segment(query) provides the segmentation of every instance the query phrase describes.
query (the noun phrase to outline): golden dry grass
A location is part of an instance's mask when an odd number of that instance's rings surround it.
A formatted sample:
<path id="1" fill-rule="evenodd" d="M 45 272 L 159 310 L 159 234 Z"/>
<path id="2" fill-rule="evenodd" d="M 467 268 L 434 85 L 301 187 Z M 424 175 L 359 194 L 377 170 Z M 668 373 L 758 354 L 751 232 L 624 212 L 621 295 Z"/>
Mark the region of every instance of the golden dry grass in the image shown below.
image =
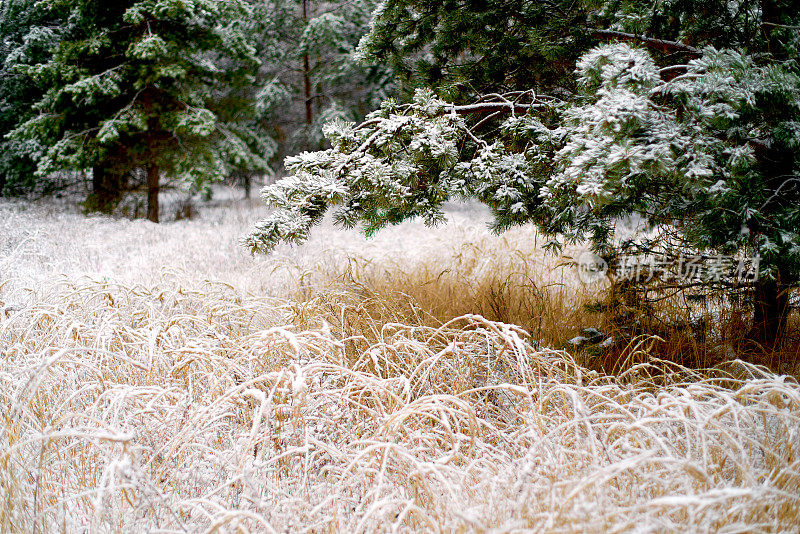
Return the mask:
<path id="1" fill-rule="evenodd" d="M 671 531 L 784 532 L 800 525 L 800 390 L 796 380 L 738 361 L 701 372 L 651 358 L 651 338 L 630 345 L 623 356 L 626 371 L 615 378 L 581 367 L 568 352 L 547 347 L 544 337 L 571 336 L 584 311 L 563 312 L 593 295 L 557 268 L 520 234 L 455 243 L 438 256 L 344 257 L 308 263 L 283 261 L 260 273 L 294 280 L 294 287 L 274 296 L 251 290 L 267 281 L 200 282 L 184 275 L 156 274 L 139 284 L 113 277 L 69 275 L 22 284 L 13 276 L 0 291 L 0 301 L 22 303 L 0 312 L 0 530 L 11 532 L 89 532 L 440 531 L 654 532 Z"/>

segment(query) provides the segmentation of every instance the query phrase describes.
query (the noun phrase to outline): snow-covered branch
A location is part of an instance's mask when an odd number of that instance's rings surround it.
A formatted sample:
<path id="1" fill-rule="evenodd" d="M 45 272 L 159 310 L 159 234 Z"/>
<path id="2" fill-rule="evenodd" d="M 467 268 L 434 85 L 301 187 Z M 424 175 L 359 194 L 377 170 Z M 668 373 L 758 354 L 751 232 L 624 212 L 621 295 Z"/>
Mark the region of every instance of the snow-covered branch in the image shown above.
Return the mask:
<path id="1" fill-rule="evenodd" d="M 698 58 L 703 56 L 703 51 L 696 48 L 677 41 L 673 41 L 653 38 L 643 35 L 639 35 L 625 32 L 610 30 L 587 28 L 593 35 L 599 38 L 607 38 L 630 41 L 641 42 L 647 46 L 663 52 L 683 52 L 693 57 Z"/>
<path id="2" fill-rule="evenodd" d="M 301 243 L 328 208 L 335 208 L 335 220 L 348 227 L 361 223 L 367 233 L 415 216 L 433 224 L 442 219 L 441 203 L 454 196 L 475 197 L 492 208 L 498 230 L 533 220 L 545 233 L 573 241 L 590 239 L 600 247 L 608 245 L 618 218 L 636 214 L 654 225 L 674 225 L 697 249 L 740 250 L 754 246 L 750 228 L 760 229 L 759 249 L 800 257 L 800 240 L 796 225 L 779 223 L 797 216 L 797 189 L 763 173 L 776 148 L 776 130 L 783 142 L 800 148 L 800 77 L 774 66 L 759 67 L 751 57 L 733 50 L 685 49 L 697 56 L 669 72 L 682 71 L 679 76 L 666 76 L 646 50 L 619 41 L 590 50 L 577 62 L 578 84 L 586 94 L 570 104 L 538 98 L 532 92 L 509 95 L 488 95 L 473 104 L 455 105 L 439 99 L 430 91 L 418 91 L 411 103 L 388 101 L 359 125 L 336 121 L 325 128 L 332 149 L 286 159 L 290 177 L 264 190 L 264 199 L 278 210 L 256 228 L 246 242 L 252 250 L 267 251 L 282 241 Z M 758 114 L 758 102 L 787 102 L 781 115 Z M 772 216 L 775 210 L 794 210 L 793 215 Z M 782 175 L 794 175 L 798 171 L 785 168 Z M 494 128 L 481 128 L 490 119 Z"/>

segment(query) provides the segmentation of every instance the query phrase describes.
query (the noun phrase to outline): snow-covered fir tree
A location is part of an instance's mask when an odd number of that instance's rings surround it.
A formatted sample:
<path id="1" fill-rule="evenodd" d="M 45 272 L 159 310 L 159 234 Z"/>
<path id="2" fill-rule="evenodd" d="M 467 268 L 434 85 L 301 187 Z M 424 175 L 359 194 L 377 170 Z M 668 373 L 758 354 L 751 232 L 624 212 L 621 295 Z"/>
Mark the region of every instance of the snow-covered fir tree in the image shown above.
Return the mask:
<path id="1" fill-rule="evenodd" d="M 131 173 L 139 170 L 147 176 L 149 220 L 158 221 L 158 195 L 162 174 L 197 188 L 211 180 L 225 177 L 232 167 L 258 169 L 267 167 L 259 134 L 247 120 L 254 112 L 254 101 L 237 98 L 238 88 L 253 82 L 258 60 L 240 25 L 251 14 L 243 2 L 152 0 L 118 2 L 43 0 L 35 6 L 60 23 L 58 41 L 47 61 L 30 61 L 24 71 L 45 94 L 35 105 L 36 115 L 17 127 L 12 136 L 16 140 L 46 147 L 36 160 L 41 177 L 62 169 L 92 170 L 94 193 L 89 208 L 108 209 L 117 199 Z"/>
<path id="2" fill-rule="evenodd" d="M 42 96 L 42 92 L 30 78 L 24 74 L 24 65 L 34 62 L 45 61 L 58 40 L 58 31 L 47 18 L 47 14 L 38 9 L 36 0 L 5 0 L 0 5 L 0 196 L 33 190 L 37 181 L 34 176 L 37 156 L 44 150 L 34 139 L 10 139 L 6 137 L 20 122 L 30 119 L 34 113 L 30 108 Z"/>
<path id="3" fill-rule="evenodd" d="M 536 79 L 516 72 L 507 63 L 494 79 L 510 92 L 479 95 L 472 104 L 447 102 L 428 89 L 419 89 L 407 105 L 389 99 L 361 124 L 335 121 L 325 129 L 333 148 L 286 159 L 289 177 L 263 191 L 266 202 L 277 209 L 254 229 L 244 243 L 255 251 L 268 251 L 281 241 L 302 242 L 329 207 L 336 207 L 335 218 L 347 227 L 362 223 L 366 232 L 419 215 L 432 224 L 442 219 L 442 202 L 457 196 L 476 197 L 492 208 L 497 229 L 533 220 L 555 243 L 590 239 L 598 252 L 605 253 L 614 245 L 614 223 L 622 216 L 638 214 L 653 228 L 668 226 L 678 232 L 684 245 L 703 251 L 760 255 L 761 273 L 755 288 L 754 340 L 769 346 L 781 336 L 789 312 L 787 289 L 796 285 L 800 274 L 800 162 L 796 156 L 800 143 L 800 15 L 787 3 L 727 2 L 725 14 L 702 24 L 689 15 L 690 6 L 683 2 L 638 3 L 638 11 L 622 2 L 607 2 L 594 11 L 582 3 L 581 39 L 598 39 L 601 43 L 584 51 L 576 62 L 574 80 L 552 79 L 544 84 L 553 95 L 545 98 L 537 86 L 514 86 L 514 79 Z M 397 59 L 413 50 L 444 65 L 462 56 L 461 67 L 482 70 L 482 58 L 475 56 L 445 22 L 469 13 L 446 16 L 426 2 L 387 2 L 376 12 L 372 33 L 362 44 L 366 55 L 384 50 Z M 554 28 L 550 23 L 522 17 L 534 36 Z M 409 48 L 397 49 L 397 31 L 405 31 Z M 467 83 L 461 68 L 451 81 L 457 88 Z M 540 65 L 519 64 L 518 69 L 536 70 Z M 422 70 L 428 73 L 433 63 L 423 61 Z M 398 18 L 411 16 L 405 27 Z"/>

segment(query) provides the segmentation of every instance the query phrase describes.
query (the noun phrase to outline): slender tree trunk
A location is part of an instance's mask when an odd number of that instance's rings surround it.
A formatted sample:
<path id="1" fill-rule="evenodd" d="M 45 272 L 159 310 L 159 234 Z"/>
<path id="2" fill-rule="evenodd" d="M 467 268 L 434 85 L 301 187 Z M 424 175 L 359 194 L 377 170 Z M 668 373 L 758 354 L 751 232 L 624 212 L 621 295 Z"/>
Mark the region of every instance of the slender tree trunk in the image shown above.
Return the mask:
<path id="1" fill-rule="evenodd" d="M 87 212 L 97 211 L 105 213 L 110 213 L 121 198 L 122 192 L 126 182 L 122 175 L 111 172 L 102 165 L 93 166 L 92 173 L 92 192 L 87 200 L 86 205 Z"/>
<path id="2" fill-rule="evenodd" d="M 768 280 L 762 277 L 758 278 L 754 294 L 754 306 L 753 323 L 747 338 L 769 351 L 778 347 L 784 335 L 790 310 L 789 303 L 789 290 L 798 283 L 796 272 L 779 259 L 774 263 L 777 273 L 775 280 Z M 755 153 L 764 182 L 765 193 L 773 192 L 773 197 L 762 206 L 762 212 L 767 219 L 781 216 L 781 210 L 771 203 L 774 197 L 780 198 L 778 194 L 790 178 L 794 175 L 796 151 L 774 138 L 772 142 L 755 147 Z M 776 13 L 769 11 L 775 7 L 775 2 L 764 2 L 764 20 L 774 17 Z M 753 235 L 757 235 L 760 230 L 757 222 L 750 229 Z M 785 201 L 794 202 L 788 195 Z"/>
<path id="3" fill-rule="evenodd" d="M 160 181 L 159 168 L 157 164 L 152 161 L 147 167 L 147 182 L 148 196 L 147 219 L 158 224 L 159 220 L 159 201 Z"/>
<path id="4" fill-rule="evenodd" d="M 245 191 L 245 199 L 251 199 L 251 186 L 252 178 L 250 172 L 245 172 L 243 175 L 243 183 Z"/>
<path id="5" fill-rule="evenodd" d="M 789 289 L 792 285 L 787 282 L 788 275 L 784 271 L 779 274 L 778 280 L 765 280 L 759 279 L 755 289 L 753 322 L 747 338 L 766 350 L 772 350 L 778 347 L 786 329 L 787 321 L 790 310 L 789 301 Z"/>
<path id="6" fill-rule="evenodd" d="M 311 92 L 310 67 L 308 54 L 307 53 L 303 55 L 303 68 L 304 86 L 305 108 L 305 122 L 309 127 L 313 121 L 313 112 Z"/>
<path id="7" fill-rule="evenodd" d="M 306 51 L 302 56 L 303 64 L 304 94 L 305 100 L 305 117 L 306 125 L 311 125 L 313 121 L 313 114 L 311 92 L 310 65 L 309 55 Z M 302 14 L 304 23 L 308 23 L 307 0 L 303 0 L 302 7 L 303 12 Z"/>

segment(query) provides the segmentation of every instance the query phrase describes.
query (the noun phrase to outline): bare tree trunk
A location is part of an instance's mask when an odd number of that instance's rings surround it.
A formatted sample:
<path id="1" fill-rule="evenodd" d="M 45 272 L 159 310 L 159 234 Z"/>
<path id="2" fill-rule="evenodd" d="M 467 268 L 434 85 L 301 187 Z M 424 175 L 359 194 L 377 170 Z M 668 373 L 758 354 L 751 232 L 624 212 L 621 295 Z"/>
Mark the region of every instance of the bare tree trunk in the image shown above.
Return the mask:
<path id="1" fill-rule="evenodd" d="M 128 183 L 125 176 L 111 172 L 103 165 L 95 165 L 92 170 L 92 192 L 87 199 L 85 206 L 88 212 L 98 211 L 104 213 L 111 213 L 121 198 L 123 190 Z"/>
<path id="2" fill-rule="evenodd" d="M 245 172 L 243 175 L 243 183 L 245 191 L 245 199 L 249 200 L 251 197 L 251 187 L 252 177 L 250 172 Z"/>
<path id="3" fill-rule="evenodd" d="M 313 113 L 311 91 L 310 70 L 310 66 L 308 54 L 307 53 L 303 55 L 303 67 L 304 87 L 305 109 L 305 119 L 306 125 L 310 126 L 313 121 Z"/>
<path id="4" fill-rule="evenodd" d="M 310 126 L 313 121 L 313 114 L 311 93 L 310 64 L 308 52 L 305 52 L 302 57 L 303 61 L 304 96 L 305 98 L 305 117 L 306 125 Z M 303 0 L 302 7 L 303 12 L 302 14 L 304 23 L 308 23 L 307 0 Z"/>
<path id="5" fill-rule="evenodd" d="M 790 310 L 789 301 L 789 291 L 791 284 L 786 283 L 787 277 L 786 272 L 781 272 L 777 280 L 765 280 L 759 279 L 755 289 L 753 322 L 747 338 L 762 348 L 769 350 L 777 348 L 784 335 Z"/>
<path id="6" fill-rule="evenodd" d="M 155 223 L 159 223 L 159 202 L 160 180 L 159 168 L 157 164 L 152 161 L 147 168 L 147 182 L 148 196 L 147 219 Z"/>

